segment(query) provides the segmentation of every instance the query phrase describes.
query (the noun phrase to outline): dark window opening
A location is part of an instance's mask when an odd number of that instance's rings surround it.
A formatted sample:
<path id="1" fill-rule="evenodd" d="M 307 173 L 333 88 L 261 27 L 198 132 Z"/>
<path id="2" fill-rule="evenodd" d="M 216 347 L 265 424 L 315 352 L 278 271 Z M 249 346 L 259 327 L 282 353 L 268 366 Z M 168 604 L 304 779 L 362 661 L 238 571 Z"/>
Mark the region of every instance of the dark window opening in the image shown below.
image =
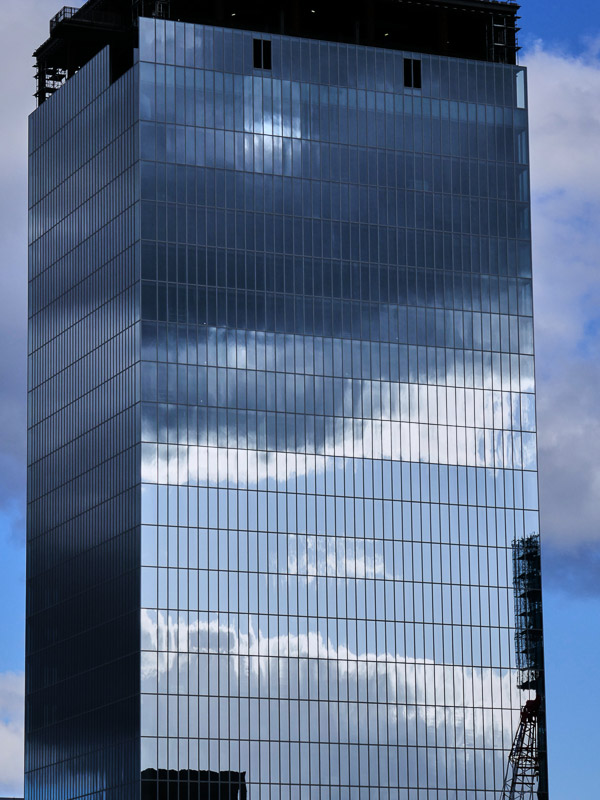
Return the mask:
<path id="1" fill-rule="evenodd" d="M 262 40 L 258 39 L 253 39 L 253 58 L 254 68 L 262 68 Z"/>
<path id="2" fill-rule="evenodd" d="M 271 69 L 272 65 L 271 52 L 271 40 L 253 39 L 253 58 L 254 68 L 261 69 Z"/>
<path id="3" fill-rule="evenodd" d="M 404 59 L 404 83 L 405 87 L 409 88 L 422 89 L 421 66 L 421 61 L 416 59 Z"/>
<path id="4" fill-rule="evenodd" d="M 413 88 L 419 89 L 422 87 L 421 74 L 421 60 L 413 60 Z"/>
<path id="5" fill-rule="evenodd" d="M 271 59 L 271 40 L 263 40 L 263 69 L 271 69 L 272 64 Z"/>

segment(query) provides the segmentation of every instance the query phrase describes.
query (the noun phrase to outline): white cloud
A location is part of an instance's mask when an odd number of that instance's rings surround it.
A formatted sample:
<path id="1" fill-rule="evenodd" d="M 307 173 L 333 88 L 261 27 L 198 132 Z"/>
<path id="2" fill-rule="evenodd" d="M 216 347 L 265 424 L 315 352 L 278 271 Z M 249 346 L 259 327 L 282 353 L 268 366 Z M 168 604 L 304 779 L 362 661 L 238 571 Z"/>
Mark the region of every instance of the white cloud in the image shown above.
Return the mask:
<path id="1" fill-rule="evenodd" d="M 2 45 L 0 52 L 0 106 L 5 112 L 0 117 L 0 173 L 2 184 L 0 195 L 0 240 L 2 244 L 2 259 L 0 263 L 0 283 L 2 287 L 2 313 L 0 317 L 0 372 L 5 378 L 0 384 L 0 423 L 3 433 L 0 443 L 0 507 L 8 506 L 6 512 L 11 516 L 11 525 L 22 538 L 23 520 L 15 504 L 24 504 L 25 468 L 26 406 L 24 400 L 26 392 L 27 208 L 27 117 L 36 105 L 33 96 L 35 90 L 32 53 L 47 37 L 49 20 L 56 12 L 60 4 L 54 0 L 22 0 L 3 3 L 0 30 Z"/>
<path id="2" fill-rule="evenodd" d="M 5 530 L 17 530 L 22 537 L 25 475 L 25 447 L 26 421 L 25 392 L 27 242 L 27 116 L 34 107 L 33 90 L 32 52 L 48 36 L 48 21 L 60 5 L 54 0 L 23 0 L 18 3 L 3 3 L 0 25 L 1 47 L 0 52 L 0 106 L 6 111 L 0 117 L 0 174 L 2 178 L 2 190 L 0 194 L 0 239 L 2 243 L 2 259 L 0 263 L 0 282 L 2 286 L 2 313 L 0 317 L 0 373 L 4 378 L 0 385 L 0 424 L 3 434 L 0 444 L 0 527 Z M 0 672 L 0 796 L 23 796 L 24 678 L 22 673 Z"/>
<path id="3" fill-rule="evenodd" d="M 207 719 L 197 712 L 208 689 L 209 666 L 214 686 L 228 686 L 234 696 L 240 696 L 239 723 L 242 738 L 267 738 L 266 727 L 254 730 L 248 712 L 250 698 L 255 698 L 259 685 L 274 705 L 280 700 L 300 708 L 313 698 L 310 687 L 317 674 L 330 676 L 330 686 L 344 685 L 354 697 L 384 699 L 389 705 L 361 721 L 356 702 L 348 704 L 346 722 L 340 722 L 337 703 L 320 702 L 320 715 L 328 714 L 328 743 L 332 745 L 332 768 L 337 769 L 337 742 L 357 744 L 384 735 L 391 744 L 403 744 L 403 733 L 411 741 L 418 728 L 421 745 L 436 747 L 442 737 L 448 747 L 486 747 L 492 753 L 497 776 L 504 773 L 506 751 L 512 741 L 522 697 L 515 685 L 516 673 L 492 667 L 470 667 L 434 662 L 427 658 L 407 657 L 388 639 L 383 652 L 377 652 L 374 644 L 332 641 L 328 633 L 316 629 L 282 636 L 254 626 L 252 614 L 247 629 L 238 629 L 232 616 L 227 623 L 191 615 L 183 619 L 176 613 L 143 609 L 142 614 L 142 692 L 149 692 L 142 701 L 142 730 L 157 730 L 157 706 L 154 694 L 190 681 L 189 699 L 173 694 L 180 708 L 187 703 L 191 741 L 204 734 Z M 453 765 L 441 755 L 438 761 L 438 787 L 453 783 Z M 180 754 L 179 769 L 198 768 L 197 749 L 193 746 Z M 279 730 L 271 717 L 269 733 L 285 742 L 291 733 L 284 723 Z M 243 769 L 229 760 L 219 766 L 217 753 L 212 769 Z M 399 765 L 400 783 L 406 783 L 405 765 Z M 300 659 L 292 671 L 288 666 L 289 657 Z M 155 750 L 146 766 L 155 766 Z M 467 754 L 467 763 L 478 755 Z M 250 774 L 259 772 L 251 763 Z"/>
<path id="4" fill-rule="evenodd" d="M 522 58 L 529 71 L 529 101 L 533 148 L 531 158 L 537 192 L 560 190 L 582 192 L 595 201 L 598 199 L 598 182 L 600 178 L 600 160 L 588 158 L 598 150 L 594 145 L 600 135 L 600 61 L 597 54 L 592 51 L 577 57 L 545 50 L 543 44 L 539 44 Z"/>
<path id="5" fill-rule="evenodd" d="M 23 787 L 24 711 L 24 677 L 22 673 L 5 672 L 0 674 L 0 795 L 14 796 L 22 795 Z"/>
<path id="6" fill-rule="evenodd" d="M 540 43 L 522 59 L 529 69 L 530 123 L 534 252 L 534 286 L 538 385 L 539 437 L 542 526 L 546 542 L 562 550 L 600 541 L 600 505 L 597 500 L 600 487 L 600 413 L 597 400 L 600 387 L 600 225 L 600 157 L 600 61 L 594 49 L 578 58 L 547 50 Z"/>

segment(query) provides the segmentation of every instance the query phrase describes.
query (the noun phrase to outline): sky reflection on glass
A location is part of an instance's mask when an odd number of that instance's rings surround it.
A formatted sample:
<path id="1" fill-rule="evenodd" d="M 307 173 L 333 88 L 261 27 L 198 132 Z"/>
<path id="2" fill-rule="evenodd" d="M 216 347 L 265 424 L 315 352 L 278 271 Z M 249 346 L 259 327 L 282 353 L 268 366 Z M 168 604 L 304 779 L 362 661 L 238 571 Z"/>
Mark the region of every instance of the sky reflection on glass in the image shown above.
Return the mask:
<path id="1" fill-rule="evenodd" d="M 331 67 L 318 77 L 292 74 L 285 38 L 273 38 L 273 71 L 259 76 L 211 68 L 209 50 L 223 42 L 221 31 L 145 22 L 140 71 L 142 186 L 142 483 L 142 768 L 246 771 L 248 786 L 295 794 L 313 786 L 440 792 L 499 791 L 520 697 L 514 685 L 510 542 L 538 526 L 525 113 L 514 68 L 467 64 L 473 91 L 458 98 L 432 79 L 450 68 L 442 59 L 423 57 L 424 90 L 417 93 L 398 84 L 400 54 L 386 54 L 386 67 L 371 89 L 330 65 L 357 56 L 352 46 L 319 44 Z M 186 66 L 171 62 L 160 41 L 174 34 L 194 43 Z M 476 81 L 477 70 L 496 75 L 496 82 Z M 252 35 L 235 33 L 243 53 Z"/>

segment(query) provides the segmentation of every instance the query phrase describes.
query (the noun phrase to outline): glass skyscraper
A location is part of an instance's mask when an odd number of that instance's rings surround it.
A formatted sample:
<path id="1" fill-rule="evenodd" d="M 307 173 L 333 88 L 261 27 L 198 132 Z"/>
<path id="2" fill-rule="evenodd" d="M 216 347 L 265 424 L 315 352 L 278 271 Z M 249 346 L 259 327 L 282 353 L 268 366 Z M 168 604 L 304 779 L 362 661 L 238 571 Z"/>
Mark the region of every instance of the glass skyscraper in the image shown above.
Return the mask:
<path id="1" fill-rule="evenodd" d="M 244 10 L 224 4 L 222 24 L 202 24 L 159 3 L 119 39 L 111 5 L 97 1 L 58 14 L 38 61 L 38 108 L 30 118 L 30 263 L 27 705 L 27 800 L 158 798 L 488 800 L 499 798 L 521 706 L 533 693 L 518 688 L 513 605 L 513 543 L 539 532 L 538 513 L 525 69 L 514 64 L 514 4 L 470 0 L 436 5 L 490 17 L 493 40 L 434 45 L 382 28 L 355 43 L 318 30 L 319 7 L 307 8 L 306 36 L 277 34 L 270 26 L 238 23 Z M 78 33 L 77 69 L 57 67 L 71 27 Z M 542 713 L 540 798 L 546 798 L 545 731 Z"/>

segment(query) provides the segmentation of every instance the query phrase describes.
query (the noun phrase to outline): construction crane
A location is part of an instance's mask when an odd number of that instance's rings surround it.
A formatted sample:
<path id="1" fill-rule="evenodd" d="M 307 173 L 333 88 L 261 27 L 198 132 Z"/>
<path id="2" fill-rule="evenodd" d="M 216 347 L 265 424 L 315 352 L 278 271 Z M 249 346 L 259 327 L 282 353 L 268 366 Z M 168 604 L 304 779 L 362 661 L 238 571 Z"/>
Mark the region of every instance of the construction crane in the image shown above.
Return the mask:
<path id="1" fill-rule="evenodd" d="M 534 700 L 527 700 L 522 709 L 519 724 L 509 757 L 502 796 L 502 800 L 534 800 L 539 780 L 540 766 L 538 748 L 538 714 L 540 706 L 540 699 L 538 695 Z"/>

